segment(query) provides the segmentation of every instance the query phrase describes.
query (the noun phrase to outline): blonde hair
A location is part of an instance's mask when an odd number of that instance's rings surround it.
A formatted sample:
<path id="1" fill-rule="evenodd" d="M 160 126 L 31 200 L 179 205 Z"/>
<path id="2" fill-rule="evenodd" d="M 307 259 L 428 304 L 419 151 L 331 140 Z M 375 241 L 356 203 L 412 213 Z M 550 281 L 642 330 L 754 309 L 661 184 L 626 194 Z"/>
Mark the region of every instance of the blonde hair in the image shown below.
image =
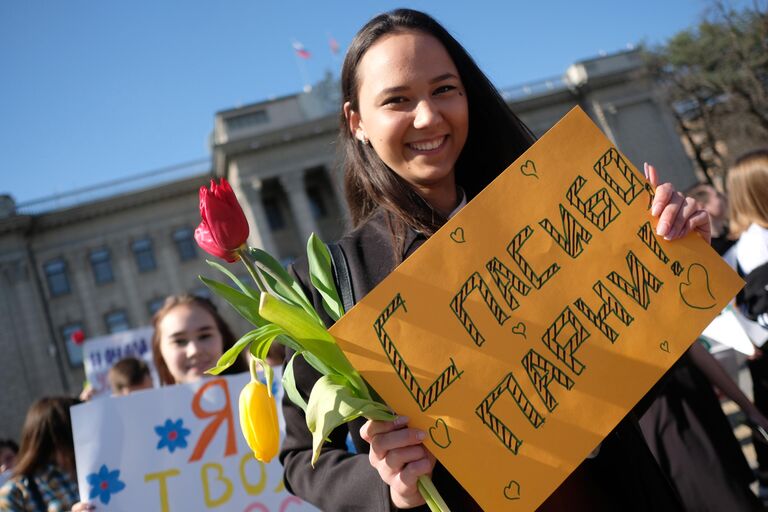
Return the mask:
<path id="1" fill-rule="evenodd" d="M 728 185 L 730 221 L 730 230 L 733 237 L 738 237 L 753 223 L 768 229 L 768 149 L 760 149 L 746 154 L 737 159 L 735 164 L 728 172 Z"/>

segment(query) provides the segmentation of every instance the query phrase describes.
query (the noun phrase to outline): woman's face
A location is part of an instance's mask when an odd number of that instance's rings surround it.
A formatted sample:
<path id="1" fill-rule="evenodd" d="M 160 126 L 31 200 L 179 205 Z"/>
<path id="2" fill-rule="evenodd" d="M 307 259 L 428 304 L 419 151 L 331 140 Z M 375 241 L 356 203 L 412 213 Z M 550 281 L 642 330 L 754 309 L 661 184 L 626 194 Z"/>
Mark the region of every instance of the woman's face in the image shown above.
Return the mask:
<path id="1" fill-rule="evenodd" d="M 359 108 L 354 112 L 348 103 L 344 107 L 351 132 L 357 139 L 368 139 L 381 160 L 425 198 L 438 191 L 455 191 L 454 167 L 468 136 L 468 106 L 464 88 L 455 65 L 444 47 L 436 38 L 418 31 L 408 31 L 384 36 L 369 48 L 362 58 L 357 71 Z"/>
<path id="2" fill-rule="evenodd" d="M 200 306 L 193 304 L 180 304 L 171 309 L 161 320 L 158 325 L 160 332 L 160 351 L 169 371 L 177 383 L 193 382 L 204 376 L 204 372 L 214 366 L 223 352 L 223 340 L 214 318 L 210 313 Z"/>

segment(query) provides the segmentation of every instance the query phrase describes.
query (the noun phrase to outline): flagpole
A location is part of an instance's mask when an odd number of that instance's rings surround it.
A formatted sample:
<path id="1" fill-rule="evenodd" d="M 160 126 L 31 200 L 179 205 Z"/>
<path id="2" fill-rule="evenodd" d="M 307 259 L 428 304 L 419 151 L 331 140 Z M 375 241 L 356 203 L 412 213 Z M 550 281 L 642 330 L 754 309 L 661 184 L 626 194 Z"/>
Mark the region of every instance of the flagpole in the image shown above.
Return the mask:
<path id="1" fill-rule="evenodd" d="M 308 74 L 305 65 L 303 61 L 304 59 L 300 57 L 297 51 L 297 47 L 298 41 L 294 39 L 292 43 L 293 52 L 295 61 L 297 65 L 301 79 L 303 82 L 303 89 L 305 93 L 311 91 L 311 87 L 310 83 L 308 79 Z"/>

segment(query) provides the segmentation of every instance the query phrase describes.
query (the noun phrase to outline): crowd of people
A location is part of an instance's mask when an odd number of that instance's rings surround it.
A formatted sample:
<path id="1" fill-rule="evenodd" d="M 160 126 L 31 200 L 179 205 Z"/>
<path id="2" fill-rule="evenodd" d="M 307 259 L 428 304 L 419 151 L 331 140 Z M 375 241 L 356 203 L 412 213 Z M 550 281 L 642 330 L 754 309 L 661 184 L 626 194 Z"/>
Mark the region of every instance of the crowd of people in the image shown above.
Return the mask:
<path id="1" fill-rule="evenodd" d="M 362 298 L 534 142 L 534 137 L 456 39 L 427 14 L 402 9 L 374 17 L 357 33 L 347 52 L 341 74 L 342 100 L 339 139 L 347 199 L 354 227 L 338 244 L 347 256 L 354 300 Z M 748 362 L 755 402 L 750 400 L 700 342 L 695 342 L 686 354 L 553 494 L 539 510 L 626 510 L 757 511 L 765 507 L 750 487 L 756 479 L 768 490 L 768 439 L 761 437 L 768 429 L 768 362 L 760 348 Z M 390 422 L 357 420 L 338 428 L 312 468 L 312 440 L 302 410 L 287 399 L 283 403 L 286 431 L 280 455 L 287 490 L 326 511 L 427 509 L 416 483 L 420 475 L 429 474 L 453 510 L 481 510 L 475 501 L 423 445 L 424 433 L 408 426 L 406 417 Z M 655 167 L 646 166 L 647 176 L 656 191 L 651 212 L 658 221 L 657 234 L 673 241 L 695 231 L 729 259 L 749 283 L 737 302 L 746 317 L 766 326 L 766 265 L 768 261 L 768 149 L 739 157 L 728 172 L 727 197 L 707 183 L 696 187 L 686 196 L 660 181 Z M 22 429 L 19 447 L 11 440 L 0 440 L 0 510 L 26 511 L 95 510 L 98 506 L 82 501 L 77 487 L 70 409 L 81 400 L 68 397 L 45 397 L 31 405 Z M 190 295 L 170 296 L 153 317 L 152 355 L 161 386 L 197 382 L 238 339 L 210 300 Z M 757 472 L 750 469 L 712 386 L 737 403 L 756 432 Z M 107 376 L 113 395 L 124 395 L 153 387 L 148 366 L 139 359 L 127 358 L 114 365 Z M 320 374 L 298 358 L 293 370 L 298 389 L 306 397 Z M 321 299 L 310 284 L 307 260 L 300 257 L 291 269 L 322 316 Z M 229 374 L 248 371 L 243 357 L 227 370 Z M 271 364 L 280 364 L 289 353 L 272 352 Z"/>

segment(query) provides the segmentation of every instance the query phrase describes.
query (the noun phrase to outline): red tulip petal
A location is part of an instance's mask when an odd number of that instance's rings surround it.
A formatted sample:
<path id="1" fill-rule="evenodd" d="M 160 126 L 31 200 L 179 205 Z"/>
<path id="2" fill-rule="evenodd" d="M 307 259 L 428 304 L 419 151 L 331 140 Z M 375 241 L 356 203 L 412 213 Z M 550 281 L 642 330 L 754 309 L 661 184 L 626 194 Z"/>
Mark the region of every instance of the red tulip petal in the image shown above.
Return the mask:
<path id="1" fill-rule="evenodd" d="M 238 257 L 237 254 L 232 251 L 228 251 L 220 247 L 211 236 L 211 233 L 205 223 L 203 222 L 195 229 L 194 237 L 200 247 L 207 252 L 212 255 L 225 260 L 231 263 L 237 261 Z"/>

